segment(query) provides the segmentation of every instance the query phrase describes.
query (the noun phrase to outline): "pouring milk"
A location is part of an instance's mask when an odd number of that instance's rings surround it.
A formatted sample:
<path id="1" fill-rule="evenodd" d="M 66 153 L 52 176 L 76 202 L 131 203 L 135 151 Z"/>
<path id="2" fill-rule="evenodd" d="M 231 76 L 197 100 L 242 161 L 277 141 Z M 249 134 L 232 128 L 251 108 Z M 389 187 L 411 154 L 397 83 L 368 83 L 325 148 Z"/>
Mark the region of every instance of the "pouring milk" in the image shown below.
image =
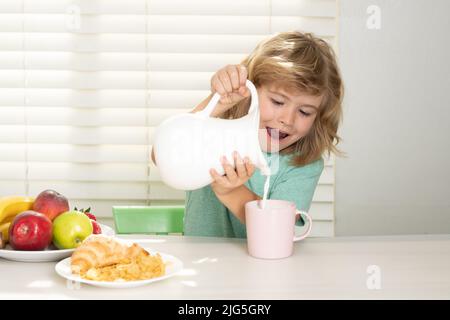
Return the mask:
<path id="1" fill-rule="evenodd" d="M 153 143 L 156 161 L 162 181 L 173 188 L 181 190 L 192 190 L 204 187 L 213 181 L 209 171 L 212 167 L 221 175 L 225 173 L 219 158 L 226 156 L 231 163 L 233 151 L 237 151 L 242 157 L 248 157 L 255 166 L 260 169 L 263 175 L 270 175 L 270 169 L 263 154 L 259 141 L 259 128 L 260 116 L 257 90 L 252 82 L 247 79 L 246 84 L 251 94 L 251 101 L 248 114 L 238 119 L 224 119 L 209 117 L 213 110 L 220 99 L 220 95 L 216 92 L 207 106 L 202 111 L 195 113 L 184 113 L 173 116 L 162 122 L 156 129 Z"/>

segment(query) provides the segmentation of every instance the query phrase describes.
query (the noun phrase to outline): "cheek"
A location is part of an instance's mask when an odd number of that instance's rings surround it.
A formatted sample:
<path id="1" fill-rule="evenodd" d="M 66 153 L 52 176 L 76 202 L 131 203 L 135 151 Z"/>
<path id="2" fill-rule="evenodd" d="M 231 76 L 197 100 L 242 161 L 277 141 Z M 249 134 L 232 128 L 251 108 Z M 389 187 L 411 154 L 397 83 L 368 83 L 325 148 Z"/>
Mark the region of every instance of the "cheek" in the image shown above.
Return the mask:
<path id="1" fill-rule="evenodd" d="M 310 117 L 297 120 L 295 126 L 298 139 L 307 135 L 311 129 L 313 125 L 315 119 L 315 115 L 314 117 Z"/>
<path id="2" fill-rule="evenodd" d="M 260 104 L 260 120 L 263 121 L 269 121 L 273 119 L 275 115 L 273 108 L 269 105 L 269 103 L 265 101 L 261 101 Z"/>

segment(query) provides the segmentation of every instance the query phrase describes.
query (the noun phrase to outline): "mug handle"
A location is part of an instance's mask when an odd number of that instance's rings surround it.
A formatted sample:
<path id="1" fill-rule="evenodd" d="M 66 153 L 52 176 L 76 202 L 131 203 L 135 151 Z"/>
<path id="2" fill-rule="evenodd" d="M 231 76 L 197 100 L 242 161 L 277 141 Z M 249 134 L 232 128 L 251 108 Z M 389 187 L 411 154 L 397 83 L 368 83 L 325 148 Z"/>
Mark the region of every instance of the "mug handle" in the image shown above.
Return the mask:
<path id="1" fill-rule="evenodd" d="M 292 241 L 299 241 L 304 239 L 310 234 L 312 227 L 312 219 L 307 212 L 298 210 L 296 210 L 296 215 L 298 214 L 302 215 L 306 217 L 308 221 L 308 225 L 307 229 L 302 235 L 298 236 L 294 236 L 294 240 Z"/>
<path id="2" fill-rule="evenodd" d="M 201 111 L 196 113 L 198 115 L 205 117 L 205 118 L 210 117 L 211 114 L 220 99 L 220 94 L 216 92 L 211 99 L 207 106 Z M 254 110 L 258 110 L 257 105 L 258 107 L 258 97 L 256 88 L 253 83 L 249 80 L 246 80 L 246 85 L 249 89 L 251 94 L 251 102 L 248 114 L 252 113 Z"/>

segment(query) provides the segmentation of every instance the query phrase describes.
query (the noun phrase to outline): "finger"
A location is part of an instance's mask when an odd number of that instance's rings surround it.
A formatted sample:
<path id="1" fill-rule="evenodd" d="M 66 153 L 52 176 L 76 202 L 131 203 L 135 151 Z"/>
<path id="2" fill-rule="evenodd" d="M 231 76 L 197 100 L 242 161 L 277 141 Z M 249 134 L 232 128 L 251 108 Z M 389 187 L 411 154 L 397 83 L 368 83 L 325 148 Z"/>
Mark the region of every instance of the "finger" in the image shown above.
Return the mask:
<path id="1" fill-rule="evenodd" d="M 237 93 L 233 93 L 229 95 L 227 99 L 229 105 L 230 104 L 236 104 L 242 100 L 244 99 L 244 97 Z"/>
<path id="2" fill-rule="evenodd" d="M 248 97 L 250 93 L 247 87 L 246 86 L 242 86 L 238 89 L 240 90 L 238 91 L 241 96 Z"/>
<path id="3" fill-rule="evenodd" d="M 222 97 L 227 95 L 227 93 L 222 83 L 218 78 L 218 76 L 214 76 L 211 82 L 211 86 L 212 92 L 218 92 Z"/>
<path id="4" fill-rule="evenodd" d="M 227 178 L 223 176 L 219 175 L 219 173 L 214 169 L 210 169 L 210 174 L 214 181 L 218 184 L 224 186 L 228 186 L 229 184 Z"/>
<path id="5" fill-rule="evenodd" d="M 237 179 L 237 175 L 235 169 L 231 166 L 226 158 L 227 157 L 222 157 L 222 165 L 224 169 L 229 182 L 232 183 L 234 183 Z"/>
<path id="6" fill-rule="evenodd" d="M 247 70 L 245 66 L 241 65 L 239 67 L 239 80 L 240 86 L 244 86 L 245 88 L 247 77 Z"/>
<path id="7" fill-rule="evenodd" d="M 229 66 L 231 67 L 227 68 L 227 72 L 231 81 L 231 83 L 233 90 L 238 90 L 240 86 L 239 77 L 239 71 L 237 67 L 235 66 Z"/>
<path id="8" fill-rule="evenodd" d="M 253 175 L 255 168 L 253 164 L 251 163 L 250 159 L 246 157 L 244 160 L 245 165 L 247 172 L 247 174 L 250 178 Z"/>
<path id="9" fill-rule="evenodd" d="M 244 178 L 247 177 L 247 171 L 244 165 L 244 163 L 238 152 L 235 151 L 233 154 L 235 161 L 235 163 L 237 174 L 240 178 Z"/>
<path id="10" fill-rule="evenodd" d="M 224 94 L 226 95 L 222 95 L 219 101 L 221 101 L 219 102 L 225 105 L 228 105 L 233 103 L 233 99 L 232 98 L 229 94 Z"/>
<path id="11" fill-rule="evenodd" d="M 233 89 L 232 86 L 231 81 L 227 72 L 223 72 L 218 75 L 219 78 L 222 83 L 222 84 L 225 89 L 226 93 L 232 93 Z"/>
<path id="12" fill-rule="evenodd" d="M 219 80 L 217 76 L 214 82 L 213 81 L 213 86 L 211 86 L 217 90 L 212 90 L 213 92 L 216 91 L 219 93 L 220 97 L 220 103 L 227 105 L 232 103 L 232 98 L 225 88 L 220 80 Z"/>

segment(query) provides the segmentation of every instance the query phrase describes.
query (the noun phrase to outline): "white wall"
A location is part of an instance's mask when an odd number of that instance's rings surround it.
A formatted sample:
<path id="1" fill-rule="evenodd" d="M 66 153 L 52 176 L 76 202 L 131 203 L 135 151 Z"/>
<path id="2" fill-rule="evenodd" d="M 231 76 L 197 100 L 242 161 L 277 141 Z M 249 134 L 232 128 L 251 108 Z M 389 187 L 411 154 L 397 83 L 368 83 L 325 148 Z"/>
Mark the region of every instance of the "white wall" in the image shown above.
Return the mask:
<path id="1" fill-rule="evenodd" d="M 346 88 L 344 121 L 340 134 L 344 139 L 341 148 L 348 153 L 348 158 L 336 160 L 336 235 L 371 235 L 450 233 L 450 65 L 449 61 L 450 53 L 449 35 L 450 29 L 450 0 L 386 0 L 382 1 L 340 0 L 339 45 L 339 55 Z M 365 24 L 370 15 L 366 11 L 370 5 L 376 5 L 380 9 L 381 21 L 380 29 L 368 29 Z"/>

